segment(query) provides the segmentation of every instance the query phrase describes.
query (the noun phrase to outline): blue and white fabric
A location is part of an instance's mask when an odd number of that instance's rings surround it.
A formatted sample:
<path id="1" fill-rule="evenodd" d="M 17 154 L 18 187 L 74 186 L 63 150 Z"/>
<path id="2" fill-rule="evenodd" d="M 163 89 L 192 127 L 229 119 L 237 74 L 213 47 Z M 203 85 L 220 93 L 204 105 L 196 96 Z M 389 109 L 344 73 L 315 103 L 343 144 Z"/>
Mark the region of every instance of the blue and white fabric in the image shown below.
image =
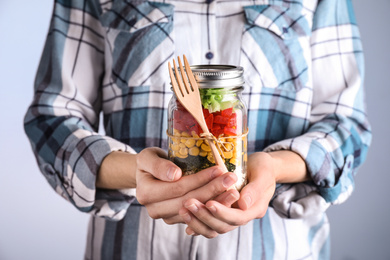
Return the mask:
<path id="1" fill-rule="evenodd" d="M 29 137 L 41 171 L 53 189 L 80 210 L 91 214 L 85 259 L 329 259 L 329 225 L 325 212 L 330 205 L 342 203 L 352 194 L 357 169 L 365 159 L 371 138 L 364 100 L 364 59 L 359 31 L 350 0 L 206 0 L 177 1 L 173 0 L 56 0 L 45 46 L 35 81 L 34 98 L 25 116 L 25 130 Z M 167 108 L 171 95 L 167 65 L 168 61 L 185 54 L 191 64 L 228 64 L 244 66 L 246 85 L 242 95 L 248 107 L 248 152 L 288 149 L 298 153 L 306 162 L 312 181 L 305 183 L 279 185 L 266 216 L 211 240 L 185 235 L 184 225 L 167 225 L 161 220 L 153 220 L 135 199 L 135 190 L 104 190 L 95 188 L 96 175 L 102 160 L 112 151 L 138 152 L 146 147 L 155 146 L 167 149 Z"/>

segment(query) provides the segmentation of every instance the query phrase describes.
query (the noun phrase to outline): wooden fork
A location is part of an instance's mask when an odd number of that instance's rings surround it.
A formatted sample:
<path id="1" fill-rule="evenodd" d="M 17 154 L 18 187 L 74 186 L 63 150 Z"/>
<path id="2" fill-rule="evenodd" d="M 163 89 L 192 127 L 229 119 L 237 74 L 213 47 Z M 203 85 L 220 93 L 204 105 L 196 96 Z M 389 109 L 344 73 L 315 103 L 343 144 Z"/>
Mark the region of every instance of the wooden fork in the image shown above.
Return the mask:
<path id="1" fill-rule="evenodd" d="M 181 74 L 181 78 L 176 65 L 175 60 L 173 60 L 175 75 L 173 73 L 171 65 L 168 61 L 168 64 L 170 77 L 175 95 L 179 101 L 194 118 L 197 121 L 204 133 L 210 136 L 210 133 L 204 118 L 198 85 L 191 70 L 190 66 L 184 54 L 183 56 L 185 71 L 178 56 L 178 62 Z M 216 146 L 212 139 L 206 136 L 206 140 L 208 143 L 217 166 L 218 164 L 225 172 L 229 172 L 226 167 L 224 161 L 220 155 Z"/>

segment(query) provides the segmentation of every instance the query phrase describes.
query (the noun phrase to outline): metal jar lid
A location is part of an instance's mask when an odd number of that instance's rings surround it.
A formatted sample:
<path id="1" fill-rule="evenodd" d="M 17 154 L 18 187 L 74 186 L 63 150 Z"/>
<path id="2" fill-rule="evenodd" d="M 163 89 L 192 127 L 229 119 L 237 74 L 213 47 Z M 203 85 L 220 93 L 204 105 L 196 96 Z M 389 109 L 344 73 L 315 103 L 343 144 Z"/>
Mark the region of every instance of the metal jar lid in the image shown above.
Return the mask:
<path id="1" fill-rule="evenodd" d="M 198 82 L 199 88 L 231 88 L 243 86 L 244 82 L 243 72 L 243 68 L 241 66 L 223 65 L 193 65 L 190 66 L 196 80 Z"/>

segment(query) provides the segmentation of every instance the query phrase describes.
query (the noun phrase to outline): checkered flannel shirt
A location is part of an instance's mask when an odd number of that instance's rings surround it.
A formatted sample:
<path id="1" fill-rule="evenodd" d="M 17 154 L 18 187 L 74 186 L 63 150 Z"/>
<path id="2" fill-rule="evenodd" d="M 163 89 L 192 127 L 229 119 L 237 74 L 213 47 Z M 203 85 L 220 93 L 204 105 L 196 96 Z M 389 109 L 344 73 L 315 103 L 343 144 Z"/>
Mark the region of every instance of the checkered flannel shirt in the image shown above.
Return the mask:
<path id="1" fill-rule="evenodd" d="M 364 100 L 364 72 L 363 51 L 357 23 L 349 0 L 308 0 L 286 1 L 275 0 L 217 1 L 107 1 L 57 0 L 35 82 L 34 97 L 25 117 L 25 129 L 42 172 L 54 190 L 80 210 L 111 219 L 121 220 L 135 197 L 135 190 L 111 191 L 96 189 L 95 182 L 101 161 L 112 151 L 138 152 L 147 147 L 156 146 L 166 149 L 167 108 L 171 95 L 167 67 L 167 62 L 178 55 L 185 54 L 191 64 L 227 64 L 244 66 L 246 83 L 243 96 L 248 108 L 248 152 L 281 150 L 286 149 L 298 153 L 305 161 L 312 181 L 293 185 L 279 185 L 270 204 L 280 216 L 288 218 L 303 218 L 315 212 L 324 212 L 329 205 L 343 202 L 352 192 L 357 169 L 365 159 L 371 136 Z M 103 117 L 104 135 L 98 128 L 101 113 Z"/>

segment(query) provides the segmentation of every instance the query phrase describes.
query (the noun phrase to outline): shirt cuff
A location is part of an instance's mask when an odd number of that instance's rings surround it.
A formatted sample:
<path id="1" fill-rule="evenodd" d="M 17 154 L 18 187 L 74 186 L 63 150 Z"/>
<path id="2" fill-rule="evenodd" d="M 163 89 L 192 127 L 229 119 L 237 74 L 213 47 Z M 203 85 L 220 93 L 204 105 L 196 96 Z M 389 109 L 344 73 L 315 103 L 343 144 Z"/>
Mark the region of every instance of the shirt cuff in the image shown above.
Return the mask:
<path id="1" fill-rule="evenodd" d="M 281 216 L 289 218 L 299 218 L 306 217 L 313 214 L 318 214 L 324 212 L 331 204 L 339 204 L 345 201 L 351 194 L 354 188 L 353 155 L 349 155 L 344 158 L 338 158 L 338 160 L 344 160 L 344 165 L 339 171 L 335 170 L 332 162 L 331 153 L 327 151 L 329 144 L 326 148 L 314 138 L 315 133 L 309 133 L 296 138 L 283 140 L 267 147 L 264 151 L 267 152 L 282 150 L 290 150 L 300 155 L 305 161 L 307 168 L 312 180 L 307 182 L 294 184 L 278 184 L 273 198 L 271 204 L 279 214 Z"/>
<path id="2" fill-rule="evenodd" d="M 65 198 L 72 202 L 79 210 L 91 213 L 98 216 L 114 220 L 119 220 L 123 218 L 129 206 L 135 199 L 135 189 L 112 190 L 96 189 L 96 177 L 103 159 L 110 153 L 114 151 L 121 151 L 135 154 L 136 152 L 129 146 L 107 136 L 102 136 L 86 130 L 79 129 L 67 138 L 59 152 L 57 154 L 55 162 L 55 169 L 62 169 L 58 167 L 67 167 L 63 171 L 64 174 L 62 182 L 63 185 L 62 190 L 66 192 Z"/>

